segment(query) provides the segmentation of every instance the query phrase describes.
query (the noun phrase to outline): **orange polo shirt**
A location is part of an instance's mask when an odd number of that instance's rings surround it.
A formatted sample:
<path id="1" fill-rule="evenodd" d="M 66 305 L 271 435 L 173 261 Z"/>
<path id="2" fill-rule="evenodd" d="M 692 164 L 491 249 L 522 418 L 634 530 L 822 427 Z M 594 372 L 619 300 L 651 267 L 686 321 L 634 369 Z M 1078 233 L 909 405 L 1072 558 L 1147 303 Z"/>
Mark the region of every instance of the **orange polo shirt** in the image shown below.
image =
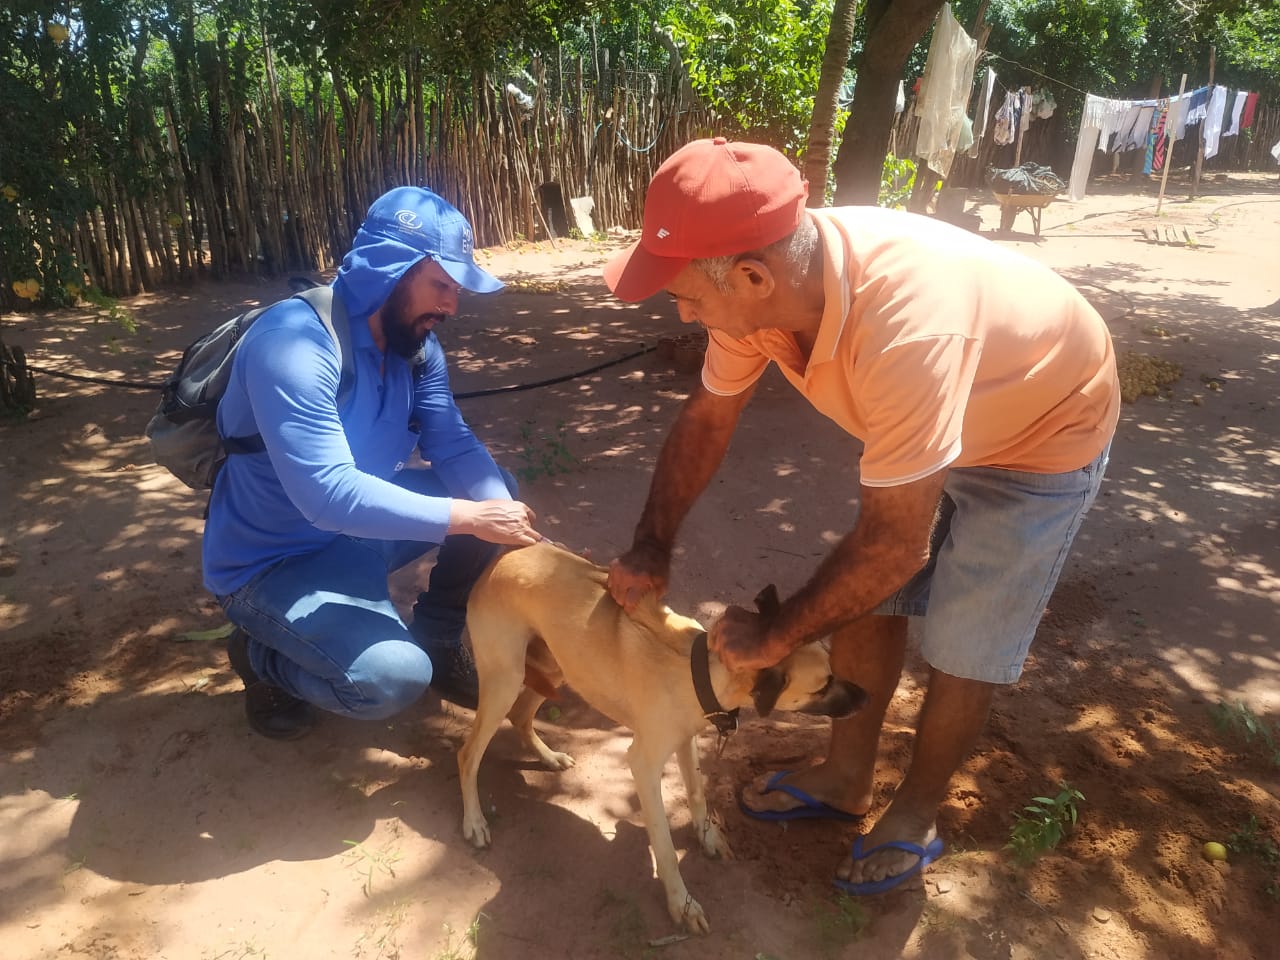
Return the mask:
<path id="1" fill-rule="evenodd" d="M 956 227 L 918 215 L 872 207 L 811 210 L 823 244 L 825 307 L 814 349 L 805 365 L 792 333 L 766 329 L 739 340 L 712 330 L 701 379 L 709 391 L 732 396 L 751 386 L 772 360 L 815 408 L 864 443 L 860 481 L 867 486 L 892 486 L 915 481 L 946 467 L 990 466 L 1037 473 L 1063 473 L 1089 464 L 1108 444 L 1118 420 L 1120 397 L 1112 340 L 1103 319 L 1069 283 L 1046 267 Z"/>

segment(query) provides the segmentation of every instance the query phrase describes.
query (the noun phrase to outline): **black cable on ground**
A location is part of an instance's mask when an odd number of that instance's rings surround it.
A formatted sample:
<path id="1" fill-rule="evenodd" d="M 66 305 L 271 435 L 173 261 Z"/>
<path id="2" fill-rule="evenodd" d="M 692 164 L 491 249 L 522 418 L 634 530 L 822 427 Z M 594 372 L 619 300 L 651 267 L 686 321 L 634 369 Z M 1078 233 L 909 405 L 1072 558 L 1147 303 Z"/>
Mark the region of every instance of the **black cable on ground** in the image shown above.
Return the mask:
<path id="1" fill-rule="evenodd" d="M 654 351 L 655 346 L 646 346 L 621 357 L 598 364 L 588 368 L 552 378 L 528 383 L 510 385 L 454 394 L 455 401 L 537 389 L 576 379 L 631 360 Z M 78 375 L 27 364 L 25 369 L 29 372 L 81 382 L 136 390 L 159 391 L 164 387 L 164 382 L 149 382 Z M 17 368 L 11 361 L 0 360 L 0 365 Z"/>
<path id="2" fill-rule="evenodd" d="M 158 383 L 106 378 L 73 374 L 49 369 L 27 364 L 25 369 L 30 372 L 76 381 L 139 390 L 158 390 L 163 387 L 163 383 Z M 9 361 L 0 361 L 0 365 L 7 366 L 17 370 L 17 365 Z"/>
<path id="3" fill-rule="evenodd" d="M 504 386 L 454 394 L 454 400 L 462 400 L 541 388 L 579 378 L 628 361 L 654 351 L 656 347 L 646 346 L 638 350 L 616 359 L 610 360 L 582 370 L 556 377 L 529 383 Z"/>

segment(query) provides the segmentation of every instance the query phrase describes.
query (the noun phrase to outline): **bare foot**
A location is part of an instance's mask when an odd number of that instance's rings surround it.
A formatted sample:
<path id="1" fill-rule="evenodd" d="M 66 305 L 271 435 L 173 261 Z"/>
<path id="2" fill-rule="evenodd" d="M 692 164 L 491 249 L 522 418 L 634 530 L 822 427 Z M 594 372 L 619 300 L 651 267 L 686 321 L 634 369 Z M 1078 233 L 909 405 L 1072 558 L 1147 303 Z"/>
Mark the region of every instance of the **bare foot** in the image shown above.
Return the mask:
<path id="1" fill-rule="evenodd" d="M 846 775 L 826 761 L 807 769 L 788 773 L 780 782 L 805 793 L 814 799 L 854 816 L 864 815 L 871 807 L 873 797 L 870 791 L 860 792 L 852 788 Z M 744 806 L 753 811 L 786 811 L 806 806 L 802 801 L 776 786 L 771 790 L 767 789 L 768 781 L 778 774 L 774 772 L 758 777 L 748 786 L 743 789 L 741 798 Z"/>
<path id="2" fill-rule="evenodd" d="M 922 850 L 937 838 L 936 824 L 933 816 L 915 816 L 904 813 L 895 815 L 892 807 L 862 839 L 861 849 L 865 852 L 892 841 L 914 845 Z M 838 878 L 855 883 L 870 883 L 907 873 L 921 860 L 918 854 L 894 847 L 888 847 L 855 861 L 850 854 L 843 859 L 836 872 Z"/>

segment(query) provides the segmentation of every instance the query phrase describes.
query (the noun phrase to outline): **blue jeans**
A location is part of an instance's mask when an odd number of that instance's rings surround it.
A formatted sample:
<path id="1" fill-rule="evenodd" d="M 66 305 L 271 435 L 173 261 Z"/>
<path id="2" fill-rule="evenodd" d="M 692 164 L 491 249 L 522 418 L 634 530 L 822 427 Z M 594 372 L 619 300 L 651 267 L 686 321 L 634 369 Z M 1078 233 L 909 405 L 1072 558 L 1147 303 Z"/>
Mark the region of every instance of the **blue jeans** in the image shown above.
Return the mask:
<path id="1" fill-rule="evenodd" d="M 875 614 L 925 617 L 920 652 L 931 666 L 952 676 L 1006 685 L 1018 680 L 1031 643 L 1085 515 L 1098 493 L 1109 458 L 1110 445 L 1093 461 L 1080 469 L 1057 474 L 1038 474 L 987 467 L 956 468 L 949 472 L 932 538 L 929 562 L 898 591 L 875 609 Z"/>
<path id="2" fill-rule="evenodd" d="M 369 719 L 384 719 L 416 702 L 432 678 L 431 652 L 449 651 L 461 643 L 469 593 L 499 547 L 469 536 L 447 536 L 431 571 L 428 589 L 418 597 L 411 626 L 406 626 L 389 598 L 388 575 L 438 546 L 420 541 L 383 541 L 339 535 L 322 550 L 280 560 L 232 594 L 218 598 L 229 619 L 247 633 L 249 658 L 260 678 L 318 707 L 340 715 Z M 449 496 L 442 482 L 431 469 L 403 469 L 394 482 L 427 496 Z M 515 478 L 502 471 L 513 497 L 517 495 Z"/>

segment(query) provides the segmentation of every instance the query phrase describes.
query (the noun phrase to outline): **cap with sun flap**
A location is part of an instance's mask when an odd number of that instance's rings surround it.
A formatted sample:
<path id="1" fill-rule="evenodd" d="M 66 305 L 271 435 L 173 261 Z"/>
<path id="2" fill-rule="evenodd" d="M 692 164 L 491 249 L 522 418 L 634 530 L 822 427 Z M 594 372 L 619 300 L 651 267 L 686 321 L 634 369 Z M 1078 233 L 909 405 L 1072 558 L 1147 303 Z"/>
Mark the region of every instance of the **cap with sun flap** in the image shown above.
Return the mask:
<path id="1" fill-rule="evenodd" d="M 693 141 L 671 155 L 654 174 L 646 194 L 641 239 L 630 248 L 604 266 L 605 281 L 618 298 L 628 301 L 641 301 L 667 286 L 691 260 L 750 252 L 782 239 L 799 227 L 808 197 L 808 186 L 794 165 L 781 153 L 770 147 L 718 138 Z"/>
<path id="2" fill-rule="evenodd" d="M 424 188 L 407 186 L 393 189 L 379 197 L 370 208 L 360 231 L 369 238 L 375 237 L 400 243 L 430 257 L 456 282 L 469 291 L 479 293 L 495 292 L 503 288 L 503 283 L 476 265 L 473 255 L 473 236 L 471 226 L 461 212 L 435 193 Z"/>

